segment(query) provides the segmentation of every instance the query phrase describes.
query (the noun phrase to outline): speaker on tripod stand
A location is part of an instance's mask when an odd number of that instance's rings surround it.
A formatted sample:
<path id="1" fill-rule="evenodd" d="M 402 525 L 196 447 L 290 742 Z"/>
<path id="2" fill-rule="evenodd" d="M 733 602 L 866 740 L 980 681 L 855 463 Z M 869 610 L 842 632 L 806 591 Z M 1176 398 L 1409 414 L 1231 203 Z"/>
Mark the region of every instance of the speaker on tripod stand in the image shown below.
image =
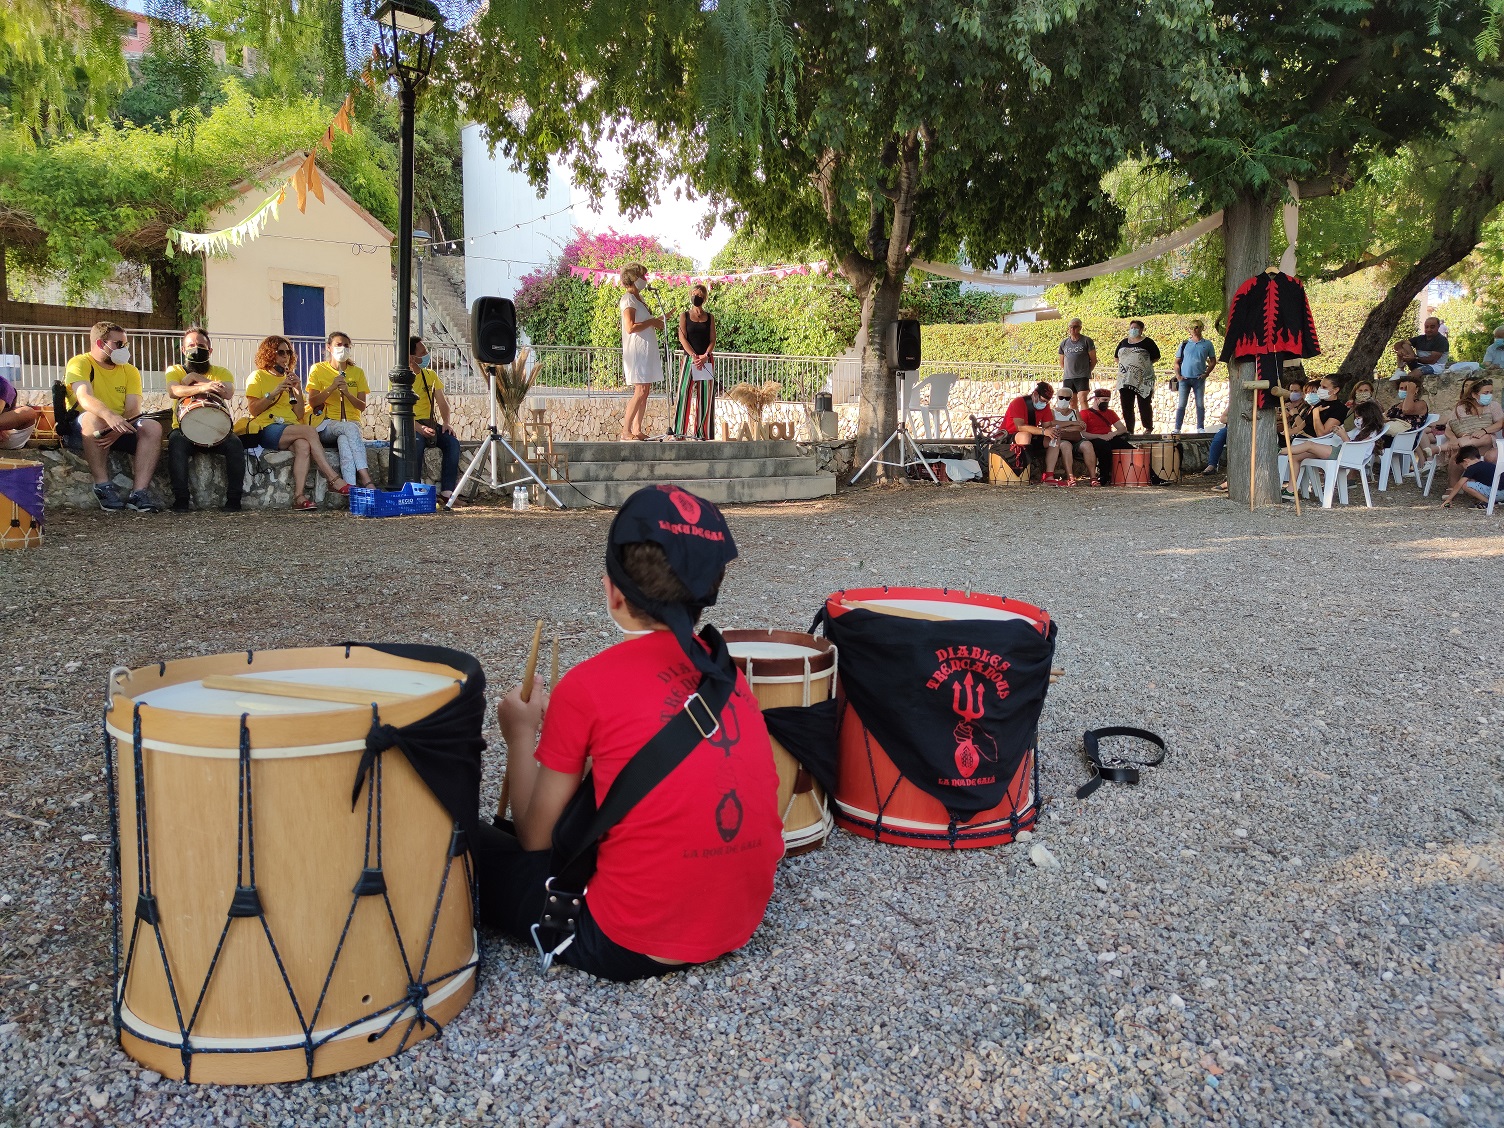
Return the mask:
<path id="1" fill-rule="evenodd" d="M 913 319 L 898 319 L 889 323 L 885 340 L 887 357 L 894 362 L 897 417 L 895 430 L 851 478 L 853 485 L 871 466 L 880 465 L 906 470 L 914 464 L 922 465 L 932 482 L 938 483 L 938 479 L 906 426 L 909 410 L 907 380 L 919 369 L 921 362 L 921 340 L 920 323 Z M 898 445 L 898 461 L 889 461 L 882 456 L 894 442 Z"/>

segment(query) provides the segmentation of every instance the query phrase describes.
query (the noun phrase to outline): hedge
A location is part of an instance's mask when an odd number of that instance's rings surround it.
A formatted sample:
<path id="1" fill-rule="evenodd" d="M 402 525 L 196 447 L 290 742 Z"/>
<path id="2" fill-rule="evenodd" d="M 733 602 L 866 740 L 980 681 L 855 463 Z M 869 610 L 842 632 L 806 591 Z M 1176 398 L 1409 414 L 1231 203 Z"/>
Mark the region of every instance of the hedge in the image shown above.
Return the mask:
<path id="1" fill-rule="evenodd" d="M 1020 324 L 928 325 L 922 329 L 922 350 L 927 362 L 990 362 L 1050 365 L 1058 364 L 1058 351 L 1070 314 L 1062 309 L 1064 319 Z M 1368 302 L 1312 303 L 1312 312 L 1323 353 L 1307 363 L 1307 370 L 1320 375 L 1337 371 L 1372 307 Z M 1212 328 L 1218 315 L 1211 312 L 1197 315 L 1181 314 L 1143 316 L 1147 334 L 1158 343 L 1167 365 L 1180 341 L 1187 336 L 1189 323 L 1199 317 L 1208 327 L 1206 335 L 1221 349 L 1222 339 Z M 1111 319 L 1083 316 L 1083 332 L 1094 339 L 1101 363 L 1109 362 L 1118 342 L 1126 336 L 1129 318 Z M 1400 338 L 1413 334 L 1415 306 L 1401 319 Z"/>

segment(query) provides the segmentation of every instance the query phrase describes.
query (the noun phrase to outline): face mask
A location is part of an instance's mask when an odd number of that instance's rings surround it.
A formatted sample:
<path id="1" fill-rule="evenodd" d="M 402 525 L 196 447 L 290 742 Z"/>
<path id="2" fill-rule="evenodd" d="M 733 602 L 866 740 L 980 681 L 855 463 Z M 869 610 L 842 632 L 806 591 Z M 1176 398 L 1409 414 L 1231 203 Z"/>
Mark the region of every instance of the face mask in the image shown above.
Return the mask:
<path id="1" fill-rule="evenodd" d="M 1397 398 L 1402 401 L 1406 399 L 1408 394 L 1407 389 L 1402 388 L 1397 391 Z"/>
<path id="2" fill-rule="evenodd" d="M 131 354 L 128 346 L 122 345 L 113 349 L 109 354 L 110 359 L 113 364 L 122 364 L 127 363 L 130 359 Z"/>
<path id="3" fill-rule="evenodd" d="M 1071 402 L 1069 398 L 1059 398 L 1056 402 L 1057 409 L 1065 409 L 1069 407 Z"/>
<path id="4" fill-rule="evenodd" d="M 1480 406 L 1487 406 L 1491 404 L 1493 400 L 1493 396 L 1492 393 L 1484 393 L 1477 396 Z"/>
<path id="5" fill-rule="evenodd" d="M 1323 388 L 1318 391 L 1317 395 L 1321 401 L 1327 401 L 1332 398 L 1333 394 L 1329 389 Z"/>
<path id="6" fill-rule="evenodd" d="M 203 364 L 207 363 L 210 357 L 210 352 L 209 348 L 202 346 L 193 346 L 185 349 L 184 354 L 185 359 L 190 363 L 197 364 Z"/>
<path id="7" fill-rule="evenodd" d="M 333 346 L 330 350 L 331 358 L 337 362 L 343 362 L 349 359 L 350 349 L 345 346 Z"/>
<path id="8" fill-rule="evenodd" d="M 1371 393 L 1365 391 L 1356 393 L 1355 398 L 1356 402 L 1365 402 L 1372 398 Z"/>
<path id="9" fill-rule="evenodd" d="M 1034 398 L 1033 405 L 1036 410 L 1044 410 L 1048 405 L 1047 403 Z"/>
<path id="10" fill-rule="evenodd" d="M 1107 410 L 1109 401 L 1104 399 L 1095 401 L 1093 405 L 1094 409 L 1099 412 Z"/>
<path id="11" fill-rule="evenodd" d="M 1314 392 L 1305 394 L 1304 399 L 1307 404 L 1314 405 L 1320 402 L 1320 395 Z"/>
<path id="12" fill-rule="evenodd" d="M 418 359 L 417 363 L 420 368 L 426 369 L 431 366 L 431 354 L 426 354 Z"/>
<path id="13" fill-rule="evenodd" d="M 1130 328 L 1128 332 L 1128 338 L 1131 340 L 1137 340 L 1141 335 L 1141 330 L 1134 328 Z"/>
<path id="14" fill-rule="evenodd" d="M 1299 403 L 1302 399 L 1302 395 L 1300 391 L 1291 390 L 1288 397 L 1291 403 Z"/>
<path id="15" fill-rule="evenodd" d="M 695 295 L 692 299 L 693 304 L 697 307 L 703 307 L 706 298 L 702 295 Z"/>

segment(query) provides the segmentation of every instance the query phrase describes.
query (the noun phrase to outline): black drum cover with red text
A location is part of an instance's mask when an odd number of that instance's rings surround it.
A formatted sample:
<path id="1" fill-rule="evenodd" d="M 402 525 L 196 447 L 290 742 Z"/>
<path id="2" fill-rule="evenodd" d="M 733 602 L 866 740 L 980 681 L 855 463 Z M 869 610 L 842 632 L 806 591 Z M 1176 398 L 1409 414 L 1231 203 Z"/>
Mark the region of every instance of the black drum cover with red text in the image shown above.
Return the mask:
<path id="1" fill-rule="evenodd" d="M 954 821 L 961 822 L 1000 805 L 1025 755 L 1036 746 L 1038 720 L 1045 701 L 1055 647 L 1056 625 L 1051 621 L 1044 632 L 1026 619 L 915 620 L 854 608 L 825 618 L 825 632 L 841 653 L 841 684 L 846 702 L 906 779 L 941 803 Z"/>

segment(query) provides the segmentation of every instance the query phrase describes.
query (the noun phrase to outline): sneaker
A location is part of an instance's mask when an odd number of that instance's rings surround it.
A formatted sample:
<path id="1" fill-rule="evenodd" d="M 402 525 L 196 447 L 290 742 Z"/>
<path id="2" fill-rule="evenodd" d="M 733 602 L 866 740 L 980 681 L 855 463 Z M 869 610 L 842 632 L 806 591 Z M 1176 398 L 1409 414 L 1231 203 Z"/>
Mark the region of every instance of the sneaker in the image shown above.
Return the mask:
<path id="1" fill-rule="evenodd" d="M 237 498 L 232 500 L 228 499 L 221 508 L 223 512 L 242 512 L 242 504 L 240 499 Z"/>
<path id="2" fill-rule="evenodd" d="M 179 513 L 185 513 L 191 511 L 191 505 L 189 500 L 185 498 L 175 498 L 170 508 L 172 512 Z"/>
<path id="3" fill-rule="evenodd" d="M 108 511 L 119 511 L 125 508 L 126 504 L 121 498 L 118 490 L 112 482 L 97 483 L 93 486 L 94 494 L 102 509 Z"/>
<path id="4" fill-rule="evenodd" d="M 162 507 L 153 501 L 146 490 L 132 490 L 128 496 L 127 507 L 134 511 L 148 513 L 162 512 Z"/>

